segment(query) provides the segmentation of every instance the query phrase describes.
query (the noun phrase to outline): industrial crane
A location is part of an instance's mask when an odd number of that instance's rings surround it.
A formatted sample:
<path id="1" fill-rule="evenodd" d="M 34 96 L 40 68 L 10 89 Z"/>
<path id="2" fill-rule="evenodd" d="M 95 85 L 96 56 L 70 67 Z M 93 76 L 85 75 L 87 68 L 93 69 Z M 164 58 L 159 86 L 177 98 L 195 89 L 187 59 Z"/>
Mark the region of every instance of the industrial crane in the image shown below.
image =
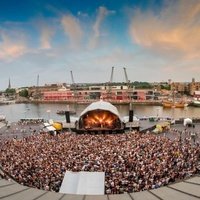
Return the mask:
<path id="1" fill-rule="evenodd" d="M 114 69 L 114 67 L 112 67 L 112 69 L 110 79 L 108 86 L 108 97 L 107 95 L 108 99 L 109 101 L 112 97 L 112 91 L 111 91 L 113 79 Z"/>
<path id="2" fill-rule="evenodd" d="M 114 68 L 113 66 L 112 68 L 110 80 L 110 83 L 114 82 L 113 81 Z"/>
<path id="3" fill-rule="evenodd" d="M 126 69 L 127 68 L 123 67 L 125 76 L 127 86 L 128 84 L 129 86 L 129 82 L 127 74 Z"/>
<path id="4" fill-rule="evenodd" d="M 72 82 L 73 86 L 75 84 L 73 74 L 72 70 L 71 72 L 70 70 Z"/>
<path id="5" fill-rule="evenodd" d="M 75 100 L 77 100 L 77 96 L 76 85 L 74 80 L 73 73 L 74 72 L 70 71 L 72 82 L 72 88 Z"/>
<path id="6" fill-rule="evenodd" d="M 39 99 L 40 98 L 39 85 L 39 73 L 37 76 L 37 83 L 34 97 L 35 99 Z"/>
<path id="7" fill-rule="evenodd" d="M 130 81 L 128 79 L 128 75 L 127 74 L 126 69 L 127 68 L 123 67 L 126 81 L 127 89 L 127 95 L 129 100 L 131 100 L 130 93 Z"/>

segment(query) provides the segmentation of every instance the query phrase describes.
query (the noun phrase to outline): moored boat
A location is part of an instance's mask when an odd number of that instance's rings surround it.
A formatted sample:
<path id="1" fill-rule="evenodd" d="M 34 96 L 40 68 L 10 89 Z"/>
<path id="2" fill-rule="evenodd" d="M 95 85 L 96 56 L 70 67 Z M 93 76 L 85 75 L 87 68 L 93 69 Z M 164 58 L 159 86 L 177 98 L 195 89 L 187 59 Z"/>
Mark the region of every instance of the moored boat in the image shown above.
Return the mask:
<path id="1" fill-rule="evenodd" d="M 188 104 L 183 101 L 179 102 L 166 101 L 165 100 L 162 104 L 164 108 L 182 108 L 187 107 Z"/>
<path id="2" fill-rule="evenodd" d="M 191 106 L 200 107 L 200 100 L 193 100 L 191 104 Z"/>

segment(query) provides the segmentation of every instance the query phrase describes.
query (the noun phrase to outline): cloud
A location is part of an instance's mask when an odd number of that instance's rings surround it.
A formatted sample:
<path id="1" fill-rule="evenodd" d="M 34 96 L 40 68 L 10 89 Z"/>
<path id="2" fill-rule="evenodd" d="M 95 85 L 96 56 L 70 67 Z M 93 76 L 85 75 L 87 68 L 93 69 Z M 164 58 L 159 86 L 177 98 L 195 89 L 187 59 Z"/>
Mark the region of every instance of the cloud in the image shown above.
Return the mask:
<path id="1" fill-rule="evenodd" d="M 9 36 L 2 32 L 0 34 L 1 41 L 0 44 L 0 60 L 6 61 L 10 61 L 13 60 L 13 59 L 21 56 L 27 52 L 27 48 L 25 44 L 25 42 L 22 38 L 18 37 L 15 34 L 15 39 L 11 39 Z"/>
<path id="2" fill-rule="evenodd" d="M 89 47 L 91 48 L 95 48 L 98 43 L 99 39 L 100 35 L 101 37 L 100 31 L 101 25 L 106 16 L 110 14 L 114 14 L 116 12 L 112 10 L 109 10 L 105 7 L 101 6 L 100 8 L 99 6 L 97 17 L 95 22 L 92 28 L 93 30 L 93 36 L 92 36 L 90 41 L 89 43 Z"/>
<path id="3" fill-rule="evenodd" d="M 134 56 L 132 52 L 128 52 L 119 48 L 114 48 L 116 49 L 109 50 L 105 52 L 104 53 L 104 54 L 96 58 L 96 56 L 94 61 L 97 66 L 98 64 L 98 63 L 102 65 L 109 66 L 109 67 L 114 65 L 117 66 L 123 66 L 130 65 L 132 64 L 134 60 Z"/>
<path id="4" fill-rule="evenodd" d="M 79 11 L 78 10 L 77 15 L 83 17 L 88 17 L 88 13 L 82 12 L 83 11 Z"/>
<path id="5" fill-rule="evenodd" d="M 76 48 L 80 46 L 83 34 L 81 27 L 77 19 L 74 17 L 70 15 L 66 15 L 62 17 L 61 22 L 62 25 L 65 33 L 69 38 L 71 46 L 71 47 Z"/>
<path id="6" fill-rule="evenodd" d="M 54 30 L 51 28 L 46 26 L 42 26 L 41 31 L 40 42 L 41 40 L 41 48 L 44 49 L 50 49 L 51 47 L 51 40 L 54 34 Z"/>
<path id="7" fill-rule="evenodd" d="M 133 42 L 147 49 L 149 49 L 162 54 L 173 56 L 183 56 L 188 59 L 200 58 L 200 1 L 196 0 L 190 0 L 192 1 L 184 0 L 179 0 L 175 1 L 166 1 L 166 5 L 161 8 L 160 13 L 156 13 L 152 11 L 144 12 L 136 8 L 130 24 L 129 31 L 130 35 Z"/>

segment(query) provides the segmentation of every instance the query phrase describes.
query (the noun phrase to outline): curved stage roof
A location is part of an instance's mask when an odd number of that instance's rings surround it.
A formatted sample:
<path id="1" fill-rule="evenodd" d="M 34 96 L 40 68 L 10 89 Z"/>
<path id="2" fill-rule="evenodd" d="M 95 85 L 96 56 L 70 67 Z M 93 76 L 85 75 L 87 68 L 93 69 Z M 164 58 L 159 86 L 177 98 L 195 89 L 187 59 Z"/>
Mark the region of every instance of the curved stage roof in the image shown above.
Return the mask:
<path id="1" fill-rule="evenodd" d="M 79 125 L 78 126 L 76 130 L 79 131 L 87 131 L 91 132 L 95 131 L 99 132 L 100 131 L 108 131 L 112 132 L 113 131 L 122 132 L 124 129 L 124 127 L 120 118 L 119 112 L 118 111 L 116 107 L 111 104 L 111 103 L 100 100 L 101 101 L 99 101 L 92 103 L 87 107 L 86 107 L 80 115 L 78 122 Z"/>
<path id="2" fill-rule="evenodd" d="M 97 110 L 103 110 L 108 111 L 114 114 L 118 117 L 120 118 L 119 112 L 118 112 L 117 108 L 110 103 L 108 102 L 106 102 L 102 100 L 92 103 L 87 107 L 86 107 L 80 115 L 80 117 L 81 117 L 90 111 Z"/>

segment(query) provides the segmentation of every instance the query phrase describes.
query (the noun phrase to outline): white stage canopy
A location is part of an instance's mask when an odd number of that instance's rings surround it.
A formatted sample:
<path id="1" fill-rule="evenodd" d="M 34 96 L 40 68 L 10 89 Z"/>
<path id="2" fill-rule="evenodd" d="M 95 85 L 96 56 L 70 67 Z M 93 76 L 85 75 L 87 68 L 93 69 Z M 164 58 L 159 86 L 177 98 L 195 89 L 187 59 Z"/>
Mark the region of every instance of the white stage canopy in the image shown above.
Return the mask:
<path id="1" fill-rule="evenodd" d="M 104 194 L 104 190 L 105 172 L 84 172 L 86 171 L 76 172 L 66 171 L 61 187 L 59 192 L 62 193 L 69 194 L 73 194 L 92 195 L 102 195 Z"/>

